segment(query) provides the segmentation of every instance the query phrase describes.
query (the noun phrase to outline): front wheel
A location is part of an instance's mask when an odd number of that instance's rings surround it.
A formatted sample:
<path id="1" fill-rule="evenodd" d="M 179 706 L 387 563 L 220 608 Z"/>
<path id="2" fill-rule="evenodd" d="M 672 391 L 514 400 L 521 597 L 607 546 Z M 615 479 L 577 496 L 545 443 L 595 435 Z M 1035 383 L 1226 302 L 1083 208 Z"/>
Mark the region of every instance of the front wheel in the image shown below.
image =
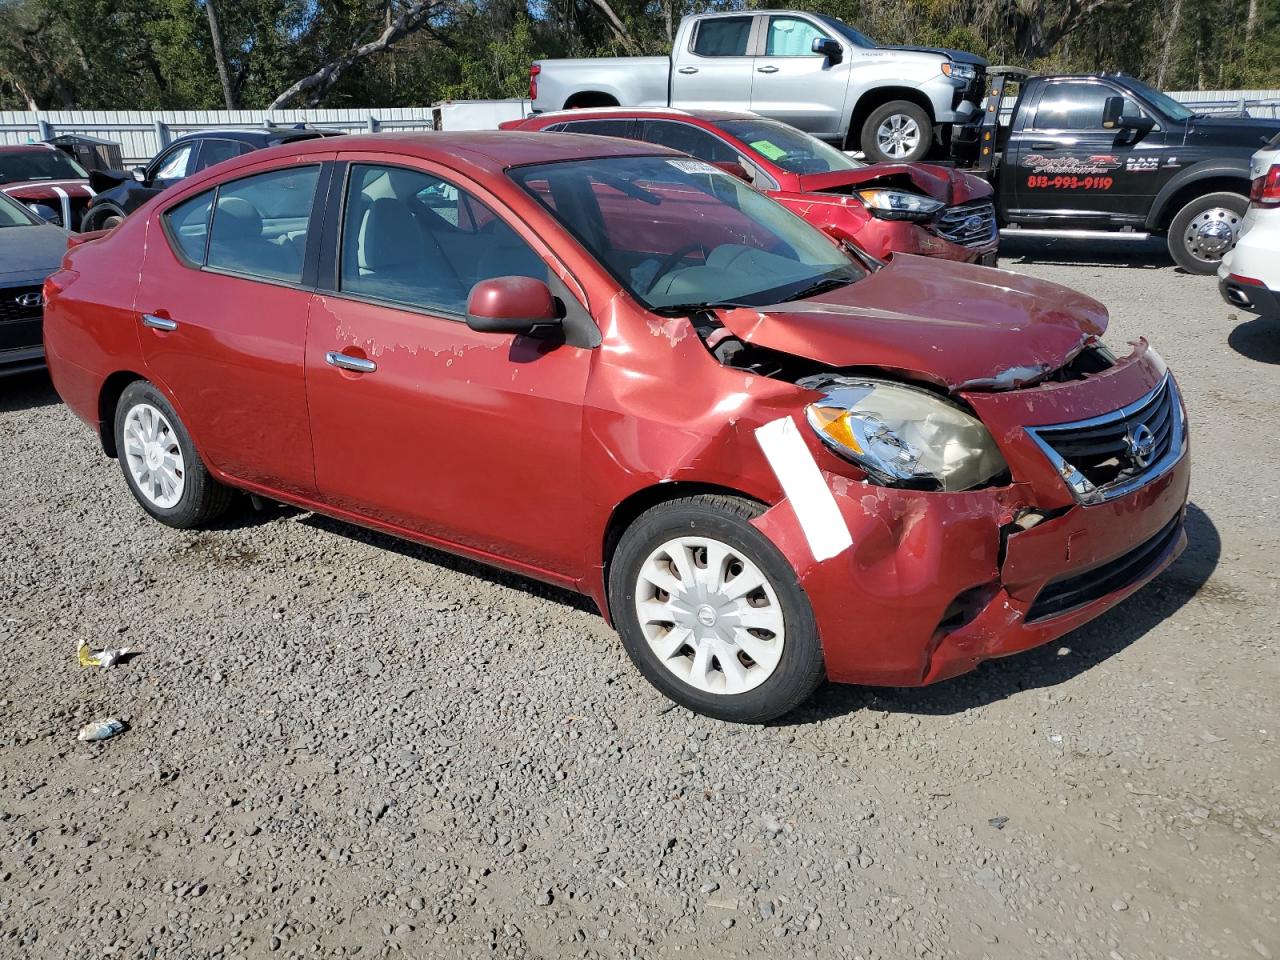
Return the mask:
<path id="1" fill-rule="evenodd" d="M 923 159 L 931 148 L 933 137 L 933 124 L 926 110 L 911 101 L 892 101 L 873 111 L 864 122 L 860 135 L 860 144 L 868 162 L 909 162 Z"/>
<path id="2" fill-rule="evenodd" d="M 114 427 L 117 455 L 129 489 L 146 512 L 159 521 L 173 527 L 187 529 L 203 526 L 225 513 L 232 500 L 233 492 L 212 478 L 199 455 L 187 430 L 164 395 L 151 383 L 139 380 L 126 387 L 117 404 Z"/>
<path id="3" fill-rule="evenodd" d="M 1176 263 L 1190 273 L 1204 275 L 1215 274 L 1224 255 L 1234 247 L 1239 237 L 1241 224 L 1248 206 L 1247 198 L 1234 192 L 1217 192 L 1195 198 L 1188 203 L 1174 216 L 1168 231 L 1167 242 L 1170 254 Z"/>
<path id="4" fill-rule="evenodd" d="M 740 498 L 711 495 L 672 500 L 647 511 L 624 533 L 613 556 L 609 578 L 610 608 L 628 654 L 642 674 L 664 695 L 695 712 L 733 722 L 762 723 L 787 713 L 806 700 L 826 675 L 823 657 L 812 609 L 789 564 L 773 544 L 750 522 L 764 508 Z"/>
<path id="5" fill-rule="evenodd" d="M 106 205 L 89 211 L 85 216 L 81 225 L 82 232 L 87 232 L 112 229 L 124 220 L 125 214 L 115 206 Z"/>

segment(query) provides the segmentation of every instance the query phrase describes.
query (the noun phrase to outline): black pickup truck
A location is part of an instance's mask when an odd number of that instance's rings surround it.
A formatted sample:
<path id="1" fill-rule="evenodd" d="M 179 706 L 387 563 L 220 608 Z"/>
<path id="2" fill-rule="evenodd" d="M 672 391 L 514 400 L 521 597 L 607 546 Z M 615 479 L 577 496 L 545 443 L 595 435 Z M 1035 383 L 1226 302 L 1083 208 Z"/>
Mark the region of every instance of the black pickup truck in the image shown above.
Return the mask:
<path id="1" fill-rule="evenodd" d="M 1234 246 L 1248 201 L 1250 156 L 1280 131 L 1280 120 L 1204 116 L 1125 74 L 1038 76 L 1015 68 L 997 67 L 989 72 L 985 107 L 977 120 L 953 131 L 952 147 L 957 163 L 993 180 L 998 215 L 1005 236 L 1144 239 L 1153 235 L 1165 235 L 1172 258 L 1189 273 L 1214 274 L 1224 253 Z"/>

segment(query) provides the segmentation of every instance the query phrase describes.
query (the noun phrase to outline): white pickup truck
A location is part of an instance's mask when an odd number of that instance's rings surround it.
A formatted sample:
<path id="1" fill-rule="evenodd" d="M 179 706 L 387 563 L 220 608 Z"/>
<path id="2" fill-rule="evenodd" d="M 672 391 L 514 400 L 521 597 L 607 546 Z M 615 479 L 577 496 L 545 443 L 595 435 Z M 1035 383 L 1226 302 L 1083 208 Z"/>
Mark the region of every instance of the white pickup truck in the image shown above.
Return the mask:
<path id="1" fill-rule="evenodd" d="M 976 112 L 984 90 L 986 61 L 972 54 L 944 49 L 880 46 L 854 28 L 834 18 L 805 12 L 765 10 L 691 15 L 681 20 L 670 57 L 556 59 L 533 62 L 530 72 L 530 94 L 535 112 L 588 107 L 616 106 L 749 110 L 786 123 L 848 149 L 862 149 L 869 160 L 917 161 L 948 136 L 951 124 L 967 122 Z"/>

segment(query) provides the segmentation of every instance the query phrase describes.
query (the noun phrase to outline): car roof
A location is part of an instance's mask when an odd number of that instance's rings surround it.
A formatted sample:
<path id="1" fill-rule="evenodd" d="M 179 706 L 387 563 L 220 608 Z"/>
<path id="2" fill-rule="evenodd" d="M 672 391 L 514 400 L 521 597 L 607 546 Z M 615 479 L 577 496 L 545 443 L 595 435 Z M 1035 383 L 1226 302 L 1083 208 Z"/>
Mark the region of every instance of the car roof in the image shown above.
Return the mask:
<path id="1" fill-rule="evenodd" d="M 0 145 L 0 153 L 31 153 L 49 150 L 57 151 L 57 148 L 51 144 L 43 143 L 37 143 L 35 144 Z"/>
<path id="2" fill-rule="evenodd" d="M 549 118 L 581 120 L 614 117 L 622 118 L 691 119 L 707 121 L 712 123 L 733 120 L 762 120 L 767 119 L 758 114 L 747 111 L 715 110 L 693 110 L 665 107 L 614 107 L 584 108 L 544 112 L 534 115 L 530 119 L 544 119 Z"/>
<path id="3" fill-rule="evenodd" d="M 224 139 L 257 144 L 264 147 L 297 139 L 310 139 L 335 135 L 341 132 L 309 127 L 265 127 L 263 128 L 222 128 L 204 129 L 185 134 L 175 139 L 173 144 L 200 139 Z"/>

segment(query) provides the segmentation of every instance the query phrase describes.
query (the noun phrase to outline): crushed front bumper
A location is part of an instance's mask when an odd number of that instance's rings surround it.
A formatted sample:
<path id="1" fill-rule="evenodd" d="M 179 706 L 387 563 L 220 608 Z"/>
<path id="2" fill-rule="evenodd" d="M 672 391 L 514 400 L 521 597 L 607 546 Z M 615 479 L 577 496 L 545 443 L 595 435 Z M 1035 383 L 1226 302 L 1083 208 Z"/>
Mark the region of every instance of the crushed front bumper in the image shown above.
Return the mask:
<path id="1" fill-rule="evenodd" d="M 814 561 L 806 532 L 785 500 L 754 521 L 791 561 L 813 608 L 832 681 L 901 686 L 928 684 L 966 672 L 984 660 L 1020 652 L 1060 637 L 1120 602 L 1165 569 L 1185 547 L 1183 527 L 1190 469 L 1186 450 L 1166 469 L 1122 496 L 1089 506 L 1079 503 L 1022 426 L 1061 423 L 1106 413 L 1142 397 L 1163 374 L 1163 364 L 1143 346 L 1106 373 L 1083 381 L 968 397 L 1004 450 L 1016 481 L 1006 486 L 950 494 L 909 491 L 870 485 L 824 470 L 825 479 L 853 545 L 828 560 Z M 1028 513 L 1045 517 L 1024 530 Z"/>

